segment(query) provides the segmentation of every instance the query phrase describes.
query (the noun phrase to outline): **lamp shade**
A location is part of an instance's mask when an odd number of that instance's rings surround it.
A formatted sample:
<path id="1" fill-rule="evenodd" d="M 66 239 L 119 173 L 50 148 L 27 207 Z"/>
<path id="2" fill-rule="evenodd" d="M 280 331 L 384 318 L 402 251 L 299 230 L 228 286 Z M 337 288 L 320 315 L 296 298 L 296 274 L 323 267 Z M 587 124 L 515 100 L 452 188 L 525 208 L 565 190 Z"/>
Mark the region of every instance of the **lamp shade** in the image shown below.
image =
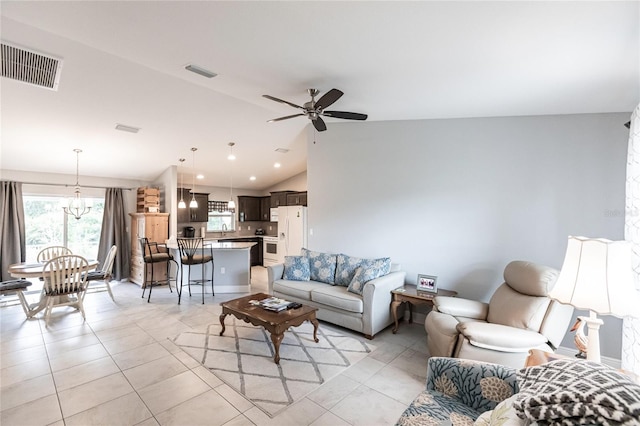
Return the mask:
<path id="1" fill-rule="evenodd" d="M 640 299 L 634 285 L 634 279 L 631 260 L 631 245 L 625 241 L 613 241 L 605 239 L 593 239 L 582 237 L 569 237 L 567 249 L 563 265 L 557 281 L 549 296 L 559 302 L 569 304 L 579 309 L 589 310 L 600 314 L 613 315 L 619 317 L 640 315 Z"/>

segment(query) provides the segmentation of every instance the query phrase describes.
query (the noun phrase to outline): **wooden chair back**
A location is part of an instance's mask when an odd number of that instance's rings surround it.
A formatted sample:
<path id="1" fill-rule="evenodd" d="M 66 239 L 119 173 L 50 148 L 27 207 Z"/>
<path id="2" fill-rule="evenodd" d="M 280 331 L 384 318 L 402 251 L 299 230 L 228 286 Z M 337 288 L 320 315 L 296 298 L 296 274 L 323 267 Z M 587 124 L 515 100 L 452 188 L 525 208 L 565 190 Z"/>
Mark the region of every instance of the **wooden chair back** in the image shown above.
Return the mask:
<path id="1" fill-rule="evenodd" d="M 46 263 L 43 270 L 44 282 L 44 293 L 48 296 L 52 296 L 76 293 L 82 294 L 86 289 L 88 262 L 85 258 L 77 255 L 61 255 L 50 260 Z"/>
<path id="2" fill-rule="evenodd" d="M 73 254 L 71 250 L 66 247 L 62 246 L 51 246 L 43 249 L 38 253 L 37 258 L 37 263 L 44 263 L 56 257 L 63 255 L 68 255 Z"/>

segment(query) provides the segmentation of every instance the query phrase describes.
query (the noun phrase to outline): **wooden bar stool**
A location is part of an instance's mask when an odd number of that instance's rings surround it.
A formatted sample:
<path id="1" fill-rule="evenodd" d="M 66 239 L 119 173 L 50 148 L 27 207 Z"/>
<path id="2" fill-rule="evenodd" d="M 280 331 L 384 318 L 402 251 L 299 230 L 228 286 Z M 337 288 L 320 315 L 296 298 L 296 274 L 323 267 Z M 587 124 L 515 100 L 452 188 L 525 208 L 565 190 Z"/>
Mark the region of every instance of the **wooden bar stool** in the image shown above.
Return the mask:
<path id="1" fill-rule="evenodd" d="M 143 291 L 142 297 L 143 299 L 147 285 L 149 286 L 148 304 L 149 303 L 153 286 L 156 285 L 167 284 L 172 292 L 171 283 L 172 279 L 177 284 L 176 277 L 171 278 L 170 273 L 170 262 L 174 263 L 176 267 L 176 274 L 178 269 L 178 265 L 165 244 L 151 242 L 146 238 L 140 238 L 140 242 L 143 254 L 144 266 Z M 166 279 L 155 279 L 154 276 L 155 264 L 166 263 Z M 150 269 L 151 280 L 147 280 L 149 269 Z"/>
<path id="2" fill-rule="evenodd" d="M 181 271 L 181 285 L 178 291 L 179 299 L 178 303 L 180 305 L 183 282 L 183 269 L 186 264 L 188 268 L 188 281 L 189 295 L 191 296 L 190 284 L 197 284 L 202 286 L 202 302 L 204 305 L 205 282 L 211 282 L 212 291 L 212 295 L 215 295 L 214 290 L 214 269 L 213 250 L 211 245 L 205 245 L 203 237 L 197 237 L 195 238 L 178 238 L 177 240 L 180 253 Z M 191 277 L 191 265 L 201 265 L 201 278 L 192 280 Z M 211 279 L 205 279 L 205 264 L 211 261 Z"/>

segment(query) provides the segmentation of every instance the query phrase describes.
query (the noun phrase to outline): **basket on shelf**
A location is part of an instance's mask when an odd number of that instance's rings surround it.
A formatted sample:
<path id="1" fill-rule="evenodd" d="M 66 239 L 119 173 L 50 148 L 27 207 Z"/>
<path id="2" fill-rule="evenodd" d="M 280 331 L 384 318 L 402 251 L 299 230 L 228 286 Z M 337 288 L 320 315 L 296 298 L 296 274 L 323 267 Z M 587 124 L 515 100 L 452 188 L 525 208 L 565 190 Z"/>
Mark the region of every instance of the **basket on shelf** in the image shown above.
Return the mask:
<path id="1" fill-rule="evenodd" d="M 160 212 L 160 192 L 159 188 L 145 187 L 141 187 L 137 189 L 137 213 L 156 213 Z"/>

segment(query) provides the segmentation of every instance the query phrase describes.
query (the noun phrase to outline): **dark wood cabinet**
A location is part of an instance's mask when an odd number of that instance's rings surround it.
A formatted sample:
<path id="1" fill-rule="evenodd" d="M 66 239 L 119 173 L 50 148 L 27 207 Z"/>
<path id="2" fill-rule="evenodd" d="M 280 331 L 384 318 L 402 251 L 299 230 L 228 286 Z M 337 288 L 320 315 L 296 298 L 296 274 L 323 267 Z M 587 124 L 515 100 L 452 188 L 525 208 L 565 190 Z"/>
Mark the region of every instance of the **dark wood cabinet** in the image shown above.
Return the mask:
<path id="1" fill-rule="evenodd" d="M 287 199 L 287 205 L 291 206 L 292 205 L 298 205 L 307 206 L 307 192 L 296 192 L 292 193 L 288 193 L 286 197 Z"/>
<path id="2" fill-rule="evenodd" d="M 187 207 L 183 209 L 177 208 L 177 223 L 198 222 L 208 222 L 208 194 L 202 193 L 197 193 L 193 194 L 198 204 L 198 208 L 190 208 L 189 205 L 192 198 L 192 193 L 187 189 L 183 189 L 182 196 L 187 206 Z M 178 202 L 181 196 L 180 189 L 178 189 Z"/>
<path id="3" fill-rule="evenodd" d="M 287 204 L 287 194 L 291 193 L 293 191 L 280 191 L 276 192 L 271 192 L 270 203 L 271 201 L 271 207 L 276 208 L 282 206 L 286 206 Z"/>
<path id="4" fill-rule="evenodd" d="M 255 221 L 261 221 L 261 197 L 247 196 L 238 196 L 238 219 L 240 222 Z"/>
<path id="5" fill-rule="evenodd" d="M 261 197 L 261 207 L 260 205 L 261 219 L 263 221 L 270 221 L 271 198 L 270 196 L 264 196 L 266 197 Z"/>

